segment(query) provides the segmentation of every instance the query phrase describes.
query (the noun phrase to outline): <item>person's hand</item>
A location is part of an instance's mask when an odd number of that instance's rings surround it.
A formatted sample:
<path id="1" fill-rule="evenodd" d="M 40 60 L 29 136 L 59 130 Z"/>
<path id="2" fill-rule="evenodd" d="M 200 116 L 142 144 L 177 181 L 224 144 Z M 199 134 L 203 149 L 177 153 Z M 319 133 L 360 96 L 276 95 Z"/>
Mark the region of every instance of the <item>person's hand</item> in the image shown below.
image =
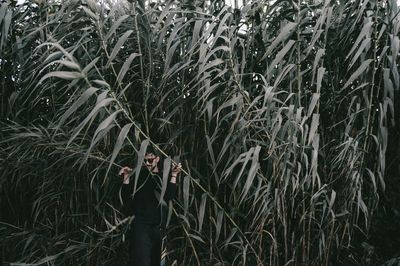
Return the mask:
<path id="1" fill-rule="evenodd" d="M 171 181 L 172 183 L 176 183 L 176 179 L 178 175 L 179 175 L 182 170 L 182 166 L 181 163 L 175 164 L 174 162 L 173 167 L 171 171 Z"/>
<path id="2" fill-rule="evenodd" d="M 125 184 L 129 184 L 129 179 L 130 173 L 134 170 L 129 167 L 126 166 L 120 169 L 122 170 L 119 171 L 119 175 L 123 175 L 123 183 Z"/>

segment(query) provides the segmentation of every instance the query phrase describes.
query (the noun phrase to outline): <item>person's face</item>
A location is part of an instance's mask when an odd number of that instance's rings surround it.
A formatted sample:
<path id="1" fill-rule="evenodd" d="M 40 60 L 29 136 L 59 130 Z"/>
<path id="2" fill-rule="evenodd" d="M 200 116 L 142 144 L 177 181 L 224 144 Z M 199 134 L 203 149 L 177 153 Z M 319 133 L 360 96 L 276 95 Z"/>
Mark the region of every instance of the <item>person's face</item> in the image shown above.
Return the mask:
<path id="1" fill-rule="evenodd" d="M 156 168 L 158 163 L 160 159 L 160 158 L 152 153 L 146 153 L 144 159 L 144 165 L 151 171 L 152 171 Z"/>

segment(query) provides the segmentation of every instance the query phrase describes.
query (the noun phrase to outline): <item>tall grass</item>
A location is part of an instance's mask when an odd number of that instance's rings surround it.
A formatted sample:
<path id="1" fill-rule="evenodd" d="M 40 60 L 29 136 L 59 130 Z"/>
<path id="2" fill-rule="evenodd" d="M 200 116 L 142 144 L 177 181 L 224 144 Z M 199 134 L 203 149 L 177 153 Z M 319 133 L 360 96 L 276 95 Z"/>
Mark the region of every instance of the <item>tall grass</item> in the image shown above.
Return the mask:
<path id="1" fill-rule="evenodd" d="M 355 250 L 367 242 L 372 219 L 380 198 L 385 192 L 386 154 L 390 131 L 399 115 L 394 111 L 399 88 L 398 64 L 400 20 L 396 1 L 256 1 L 246 3 L 240 10 L 224 5 L 224 1 L 198 1 L 118 2 L 52 1 L 40 3 L 2 4 L 0 9 L 2 94 L 0 155 L 1 191 L 1 214 L 0 239 L 3 261 L 7 263 L 110 265 L 121 265 L 126 259 L 124 236 L 129 220 L 120 213 L 119 192 L 121 181 L 117 174 L 120 165 L 132 165 L 147 145 L 155 145 L 165 157 L 178 155 L 184 166 L 184 174 L 179 181 L 178 198 L 170 205 L 167 248 L 169 260 L 181 265 L 365 265 L 373 263 L 369 256 L 361 256 Z"/>

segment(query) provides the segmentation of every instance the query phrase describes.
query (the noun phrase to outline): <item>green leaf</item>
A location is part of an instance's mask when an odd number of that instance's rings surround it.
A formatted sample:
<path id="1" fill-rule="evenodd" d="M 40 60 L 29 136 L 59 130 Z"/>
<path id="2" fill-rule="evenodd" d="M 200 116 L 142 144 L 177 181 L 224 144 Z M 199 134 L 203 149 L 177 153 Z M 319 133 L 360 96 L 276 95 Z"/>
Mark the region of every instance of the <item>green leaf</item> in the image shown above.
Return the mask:
<path id="1" fill-rule="evenodd" d="M 88 100 L 92 95 L 98 91 L 98 88 L 91 87 L 84 91 L 84 92 L 71 106 L 62 116 L 59 123 L 58 124 L 56 130 L 57 131 L 71 115 L 72 114 L 81 106 L 88 101 Z"/>
<path id="2" fill-rule="evenodd" d="M 329 211 L 333 210 L 333 206 L 335 202 L 336 197 L 336 193 L 335 190 L 332 190 L 331 193 L 331 198 L 329 204 L 328 212 L 331 212 Z"/>
<path id="3" fill-rule="evenodd" d="M 45 75 L 39 80 L 38 85 L 42 83 L 45 80 L 49 78 L 55 77 L 58 78 L 68 80 L 80 79 L 84 77 L 80 72 L 59 71 L 53 71 L 55 72 L 51 72 Z"/>
<path id="4" fill-rule="evenodd" d="M 122 112 L 122 110 L 117 110 L 111 114 L 105 119 L 102 121 L 96 130 L 93 136 L 96 137 L 98 133 L 106 128 L 112 123 L 114 122 L 118 114 Z"/>
<path id="5" fill-rule="evenodd" d="M 118 41 L 115 45 L 112 51 L 108 61 L 106 65 L 107 69 L 108 68 L 118 53 L 125 43 L 129 37 L 133 32 L 133 30 L 128 30 L 120 37 Z"/>
<path id="6" fill-rule="evenodd" d="M 274 83 L 274 84 L 273 88 L 276 89 L 279 85 L 284 79 L 284 78 L 288 76 L 295 67 L 297 65 L 293 64 L 287 64 L 279 74 L 276 79 Z M 268 82 L 265 81 L 266 85 Z"/>
<path id="7" fill-rule="evenodd" d="M 12 17 L 13 12 L 11 10 L 7 10 L 7 14 L 5 16 L 3 20 L 3 25 L 1 33 L 2 34 L 1 37 L 0 50 L 1 52 L 2 48 L 5 44 L 7 40 L 8 36 L 8 32 L 10 28 Z"/>
<path id="8" fill-rule="evenodd" d="M 282 61 L 284 57 L 289 51 L 295 43 L 295 41 L 293 40 L 289 40 L 287 44 L 278 52 L 275 58 L 272 62 L 268 68 L 267 73 L 266 71 L 266 76 L 269 76 L 273 69 L 279 64 L 283 65 L 283 61 Z"/>
<path id="9" fill-rule="evenodd" d="M 213 46 L 221 36 L 221 35 L 224 31 L 229 29 L 229 26 L 226 25 L 226 20 L 227 22 L 228 18 L 232 16 L 232 13 L 228 12 L 226 12 L 226 13 L 223 17 L 219 22 L 219 25 L 217 30 L 215 34 L 214 35 L 214 39 L 213 37 L 211 46 Z"/>
<path id="10" fill-rule="evenodd" d="M 313 112 L 316 105 L 320 97 L 320 93 L 313 93 L 313 95 L 310 103 L 309 108 L 307 112 L 307 116 L 310 117 L 311 117 L 312 112 Z"/>
<path id="11" fill-rule="evenodd" d="M 128 15 L 124 15 L 120 17 L 117 21 L 113 22 L 112 26 L 105 37 L 106 40 L 108 40 L 111 36 L 122 23 L 123 22 L 128 18 L 131 16 Z"/>
<path id="12" fill-rule="evenodd" d="M 357 51 L 353 57 L 348 67 L 349 71 L 351 68 L 357 60 L 368 45 L 370 45 L 371 39 L 372 38 L 366 38 L 362 43 Z"/>
<path id="13" fill-rule="evenodd" d="M 96 146 L 98 142 L 102 139 L 108 134 L 110 130 L 116 126 L 116 124 L 110 124 L 100 132 L 98 134 L 94 135 L 91 142 L 89 147 L 86 152 L 84 158 L 81 163 L 81 167 L 85 165 L 87 162 L 91 154 L 92 149 Z"/>
<path id="14" fill-rule="evenodd" d="M 374 22 L 370 21 L 365 24 L 364 25 L 361 31 L 353 45 L 353 46 L 348 54 L 347 54 L 346 58 L 347 60 L 350 56 L 355 50 L 356 49 L 363 38 L 368 38 L 370 34 L 373 23 Z"/>
<path id="15" fill-rule="evenodd" d="M 400 40 L 398 36 L 393 36 L 391 33 L 390 37 L 391 41 L 391 50 L 392 54 L 391 67 L 394 83 L 396 90 L 399 90 L 400 86 L 400 76 L 398 70 L 398 64 L 396 58 L 398 58 L 398 56 L 400 48 Z"/>
<path id="16" fill-rule="evenodd" d="M 140 54 L 136 53 L 132 53 L 124 63 L 120 70 L 120 71 L 117 78 L 117 84 L 120 84 L 122 81 L 125 75 L 129 69 L 132 62 L 137 56 L 141 56 Z"/>
<path id="17" fill-rule="evenodd" d="M 362 74 L 366 74 L 365 71 L 373 61 L 372 59 L 367 59 L 369 60 L 365 60 L 361 65 L 351 76 L 345 84 L 342 89 L 343 90 L 347 88 L 350 84 Z"/>
<path id="18" fill-rule="evenodd" d="M 81 71 L 80 67 L 77 63 L 66 60 L 57 60 L 53 61 L 43 68 L 46 68 L 51 65 L 54 64 L 59 64 L 64 66 L 73 70 L 76 70 L 80 72 Z"/>
<path id="19" fill-rule="evenodd" d="M 84 6 L 82 6 L 82 8 L 87 15 L 96 21 L 100 20 L 99 19 L 99 16 L 94 13 L 89 9 Z"/>
<path id="20" fill-rule="evenodd" d="M 5 2 L 0 6 L 0 26 L 5 17 L 6 13 L 8 9 L 9 3 Z"/>
<path id="21" fill-rule="evenodd" d="M 203 26 L 204 21 L 202 20 L 196 20 L 193 28 L 192 37 L 191 46 L 194 47 L 199 39 L 200 35 L 200 31 L 202 26 Z"/>
<path id="22" fill-rule="evenodd" d="M 325 49 L 319 49 L 316 54 L 313 65 L 312 75 L 312 79 L 311 84 L 314 84 L 315 73 L 318 66 L 319 62 L 323 55 L 325 55 Z"/>
<path id="23" fill-rule="evenodd" d="M 36 51 L 40 49 L 44 46 L 53 46 L 59 50 L 66 57 L 69 61 L 74 62 L 76 61 L 72 55 L 73 54 L 71 54 L 59 44 L 57 43 L 50 42 L 46 42 L 39 45 L 35 48 L 35 52 Z M 48 50 L 48 47 L 47 48 Z"/>
<path id="24" fill-rule="evenodd" d="M 215 243 L 217 243 L 219 239 L 221 232 L 223 217 L 223 210 L 219 210 L 218 213 L 216 224 L 216 230 Z"/>
<path id="25" fill-rule="evenodd" d="M 168 157 L 164 159 L 163 168 L 163 175 L 161 191 L 160 198 L 160 203 L 161 203 L 164 197 L 167 187 L 169 179 L 169 175 L 171 167 L 171 159 L 168 155 Z"/>
<path id="26" fill-rule="evenodd" d="M 311 127 L 310 125 L 310 130 L 308 138 L 308 145 L 310 145 L 314 139 L 314 137 L 318 129 L 319 123 L 319 114 L 313 114 L 312 118 Z"/>
<path id="27" fill-rule="evenodd" d="M 183 195 L 184 211 L 184 215 L 186 216 L 188 212 L 189 204 L 189 195 L 190 181 L 189 176 L 185 176 L 183 180 Z"/>
<path id="28" fill-rule="evenodd" d="M 325 73 L 325 69 L 324 67 L 320 67 L 318 70 L 317 77 L 317 83 L 316 87 L 317 89 L 317 93 L 320 93 L 321 91 L 322 81 Z"/>
<path id="29" fill-rule="evenodd" d="M 135 175 L 134 188 L 134 194 L 137 190 L 137 184 L 144 160 L 145 154 L 148 146 L 150 142 L 149 143 L 149 139 L 146 139 L 141 142 L 140 150 L 137 153 L 138 158 L 137 159 L 136 166 L 134 171 Z"/>
<path id="30" fill-rule="evenodd" d="M 101 57 L 97 57 L 94 59 L 87 65 L 85 67 L 82 71 L 83 74 L 86 75 L 87 75 L 87 74 L 96 64 L 100 58 Z"/>
<path id="31" fill-rule="evenodd" d="M 280 33 L 269 46 L 266 52 L 266 53 L 265 57 L 271 53 L 280 43 L 284 41 L 291 36 L 298 23 L 290 22 L 284 26 L 281 30 Z M 289 42 L 294 40 L 289 40 Z"/>
<path id="32" fill-rule="evenodd" d="M 114 146 L 112 154 L 107 171 L 106 175 L 105 176 L 107 177 L 109 171 L 123 145 L 124 142 L 129 132 L 131 127 L 132 127 L 133 123 L 128 123 L 130 124 L 126 124 L 121 130 L 119 134 L 116 142 Z M 136 188 L 137 177 L 135 181 L 135 190 Z"/>
<path id="33" fill-rule="evenodd" d="M 244 185 L 241 197 L 240 203 L 244 200 L 246 196 L 250 189 L 250 188 L 253 184 L 254 179 L 256 175 L 256 173 L 259 168 L 260 164 L 259 163 L 259 153 L 261 149 L 261 146 L 257 145 L 254 149 L 254 151 L 252 155 L 252 162 L 246 181 Z"/>
<path id="34" fill-rule="evenodd" d="M 204 218 L 205 212 L 206 203 L 207 199 L 207 194 L 205 193 L 202 194 L 199 210 L 198 219 L 199 228 L 198 226 L 198 232 L 201 233 L 203 225 Z"/>
<path id="35" fill-rule="evenodd" d="M 116 101 L 112 98 L 106 98 L 97 103 L 96 105 L 89 114 L 76 128 L 74 133 L 69 140 L 67 144 L 68 147 L 72 142 L 78 135 L 81 131 L 88 123 L 90 120 L 94 121 L 93 120 L 102 107 L 103 108 L 108 105 L 114 101 Z M 90 127 L 90 122 L 89 125 Z"/>

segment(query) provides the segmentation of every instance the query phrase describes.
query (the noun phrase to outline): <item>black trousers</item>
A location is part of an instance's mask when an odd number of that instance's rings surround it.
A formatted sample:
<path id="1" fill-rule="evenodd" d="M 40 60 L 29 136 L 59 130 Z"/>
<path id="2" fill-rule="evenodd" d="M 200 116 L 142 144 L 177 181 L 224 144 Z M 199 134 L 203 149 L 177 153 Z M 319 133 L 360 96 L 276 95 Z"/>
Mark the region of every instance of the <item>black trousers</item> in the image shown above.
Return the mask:
<path id="1" fill-rule="evenodd" d="M 128 245 L 129 259 L 128 266 L 160 266 L 161 260 L 161 249 L 164 230 L 158 225 L 145 224 L 143 223 L 133 221 L 130 230 L 128 234 Z"/>

